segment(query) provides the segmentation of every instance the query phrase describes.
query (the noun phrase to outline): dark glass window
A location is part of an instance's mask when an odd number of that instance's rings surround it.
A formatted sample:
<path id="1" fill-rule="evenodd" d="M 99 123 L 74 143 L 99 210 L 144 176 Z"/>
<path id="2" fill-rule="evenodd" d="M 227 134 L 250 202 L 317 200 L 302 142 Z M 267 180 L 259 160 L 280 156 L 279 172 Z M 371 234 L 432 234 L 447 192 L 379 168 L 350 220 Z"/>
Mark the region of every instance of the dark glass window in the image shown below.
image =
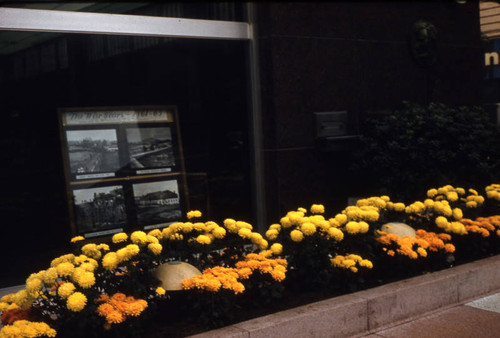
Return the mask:
<path id="1" fill-rule="evenodd" d="M 0 177 L 4 183 L 0 199 L 0 213 L 3 219 L 0 231 L 2 257 L 12 257 L 13 251 L 19 264 L 4 260 L 2 268 L 8 278 L 0 281 L 6 285 L 23 282 L 25 277 L 37 268 L 44 268 L 55 254 L 62 250 L 71 236 L 70 232 L 58 115 L 58 109 L 74 107 L 101 107 L 159 105 L 176 105 L 178 112 L 190 207 L 201 210 L 211 220 L 222 221 L 224 217 L 233 217 L 252 222 L 248 125 L 249 108 L 247 74 L 247 42 L 166 38 L 24 32 L 0 32 L 0 89 L 2 96 L 0 103 L 0 145 L 2 157 Z"/>

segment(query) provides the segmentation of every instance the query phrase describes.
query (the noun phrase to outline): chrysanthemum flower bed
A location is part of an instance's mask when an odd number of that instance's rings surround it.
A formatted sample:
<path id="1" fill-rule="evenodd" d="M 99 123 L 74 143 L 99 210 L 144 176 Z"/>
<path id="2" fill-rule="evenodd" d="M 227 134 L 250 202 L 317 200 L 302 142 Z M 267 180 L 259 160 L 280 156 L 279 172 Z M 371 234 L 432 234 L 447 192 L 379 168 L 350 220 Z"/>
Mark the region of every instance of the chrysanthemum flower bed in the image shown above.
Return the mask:
<path id="1" fill-rule="evenodd" d="M 328 215 L 323 205 L 314 204 L 308 210 L 301 207 L 286 214 L 262 234 L 253 231 L 252 224 L 227 218 L 221 223 L 202 221 L 201 211 L 188 212 L 188 220 L 148 232 L 118 233 L 106 242 L 92 243 L 79 236 L 71 240 L 75 252 L 55 258 L 47 269 L 32 274 L 27 278 L 25 289 L 0 298 L 0 310 L 3 327 L 0 331 L 0 337 L 102 337 L 145 336 L 162 326 L 164 330 L 182 334 L 182 326 L 191 321 L 207 328 L 221 326 L 242 318 L 238 313 L 262 313 L 266 308 L 277 309 L 281 303 L 291 305 L 302 295 L 335 295 L 422 273 L 433 271 L 500 252 L 500 184 L 493 184 L 485 188 L 484 196 L 474 189 L 447 186 L 428 190 L 426 199 L 408 204 L 391 200 L 388 195 L 363 199 L 336 214 Z M 200 269 L 203 273 L 182 281 L 183 291 L 165 291 L 154 273 L 159 265 L 170 261 L 185 261 Z M 414 227 L 416 236 L 400 236 L 381 226 L 389 222 L 402 222 Z"/>

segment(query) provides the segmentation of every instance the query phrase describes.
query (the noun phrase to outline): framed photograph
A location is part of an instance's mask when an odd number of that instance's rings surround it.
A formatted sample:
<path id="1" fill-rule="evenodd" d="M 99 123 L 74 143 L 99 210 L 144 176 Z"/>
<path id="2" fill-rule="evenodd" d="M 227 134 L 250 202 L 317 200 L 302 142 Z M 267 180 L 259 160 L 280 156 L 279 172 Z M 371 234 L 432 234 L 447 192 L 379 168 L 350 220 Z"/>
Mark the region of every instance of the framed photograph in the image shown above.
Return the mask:
<path id="1" fill-rule="evenodd" d="M 91 130 L 66 130 L 66 136 L 68 147 L 70 173 L 74 174 L 84 174 L 106 172 L 115 172 L 120 168 L 116 130 L 114 129 L 93 129 Z"/>
<path id="2" fill-rule="evenodd" d="M 181 219 L 183 213 L 181 209 L 181 205 L 178 180 L 163 180 L 165 181 L 152 182 L 133 184 L 133 189 L 134 199 L 137 215 L 137 221 L 140 226 L 147 227 L 154 225 L 163 224 Z"/>
<path id="3" fill-rule="evenodd" d="M 179 125 L 176 106 L 136 106 L 132 107 L 92 107 L 59 109 L 59 116 L 63 160 L 68 196 L 68 206 L 71 217 L 71 227 L 74 234 L 82 234 L 86 237 L 109 235 L 114 232 L 140 227 L 149 228 L 158 227 L 179 220 L 188 208 L 187 189 Z"/>
<path id="4" fill-rule="evenodd" d="M 155 168 L 171 168 L 175 166 L 175 161 L 174 146 L 172 140 L 172 134 L 171 127 L 135 127 L 135 128 L 126 128 L 127 143 L 129 153 L 130 167 L 134 169 Z"/>
<path id="5" fill-rule="evenodd" d="M 112 186 L 90 188 L 86 189 L 77 189 L 73 190 L 75 222 L 79 233 L 102 233 L 103 230 L 110 229 L 122 229 L 127 225 L 127 220 L 124 191 L 122 185 L 110 185 Z"/>

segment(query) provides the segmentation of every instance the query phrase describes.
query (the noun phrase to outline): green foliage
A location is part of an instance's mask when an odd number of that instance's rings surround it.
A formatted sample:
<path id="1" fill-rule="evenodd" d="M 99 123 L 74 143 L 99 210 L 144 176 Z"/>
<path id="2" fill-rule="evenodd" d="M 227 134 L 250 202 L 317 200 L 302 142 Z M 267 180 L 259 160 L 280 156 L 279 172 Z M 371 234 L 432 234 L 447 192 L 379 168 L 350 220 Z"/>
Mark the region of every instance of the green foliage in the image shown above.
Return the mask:
<path id="1" fill-rule="evenodd" d="M 354 155 L 353 168 L 372 190 L 388 194 L 393 198 L 411 201 L 421 194 L 424 187 L 441 186 L 447 184 L 473 187 L 484 186 L 489 182 L 494 182 L 499 176 L 498 156 L 500 152 L 500 134 L 498 129 L 488 117 L 487 113 L 480 107 L 453 107 L 434 102 L 426 106 L 404 102 L 404 109 L 392 111 L 387 114 L 379 114 L 368 118 L 363 128 L 362 144 Z"/>

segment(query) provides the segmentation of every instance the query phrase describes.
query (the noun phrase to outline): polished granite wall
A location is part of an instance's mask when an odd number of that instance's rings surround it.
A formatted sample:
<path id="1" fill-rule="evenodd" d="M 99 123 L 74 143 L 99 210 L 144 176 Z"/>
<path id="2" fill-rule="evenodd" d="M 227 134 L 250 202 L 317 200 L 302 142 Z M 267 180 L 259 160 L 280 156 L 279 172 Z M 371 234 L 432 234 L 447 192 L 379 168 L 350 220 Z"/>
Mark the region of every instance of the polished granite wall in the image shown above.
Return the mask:
<path id="1" fill-rule="evenodd" d="M 273 3 L 263 2 L 257 4 L 257 23 L 262 103 L 263 147 L 267 218 L 268 222 L 275 222 L 288 210 L 318 202 L 325 203 L 331 213 L 340 211 L 347 204 L 347 197 L 365 194 L 362 177 L 353 177 L 349 172 L 349 155 L 356 143 L 344 141 L 339 150 L 324 152 L 316 147 L 314 112 L 348 110 L 350 134 L 357 134 L 359 123 L 371 111 L 399 107 L 403 100 L 422 103 L 438 101 L 456 104 L 474 104 L 480 102 L 482 75 L 478 5 L 471 2 L 464 4 L 450 2 L 369 2 Z M 424 67 L 417 64 L 409 51 L 412 26 L 418 20 L 426 20 L 437 28 L 437 63 L 430 67 Z"/>

